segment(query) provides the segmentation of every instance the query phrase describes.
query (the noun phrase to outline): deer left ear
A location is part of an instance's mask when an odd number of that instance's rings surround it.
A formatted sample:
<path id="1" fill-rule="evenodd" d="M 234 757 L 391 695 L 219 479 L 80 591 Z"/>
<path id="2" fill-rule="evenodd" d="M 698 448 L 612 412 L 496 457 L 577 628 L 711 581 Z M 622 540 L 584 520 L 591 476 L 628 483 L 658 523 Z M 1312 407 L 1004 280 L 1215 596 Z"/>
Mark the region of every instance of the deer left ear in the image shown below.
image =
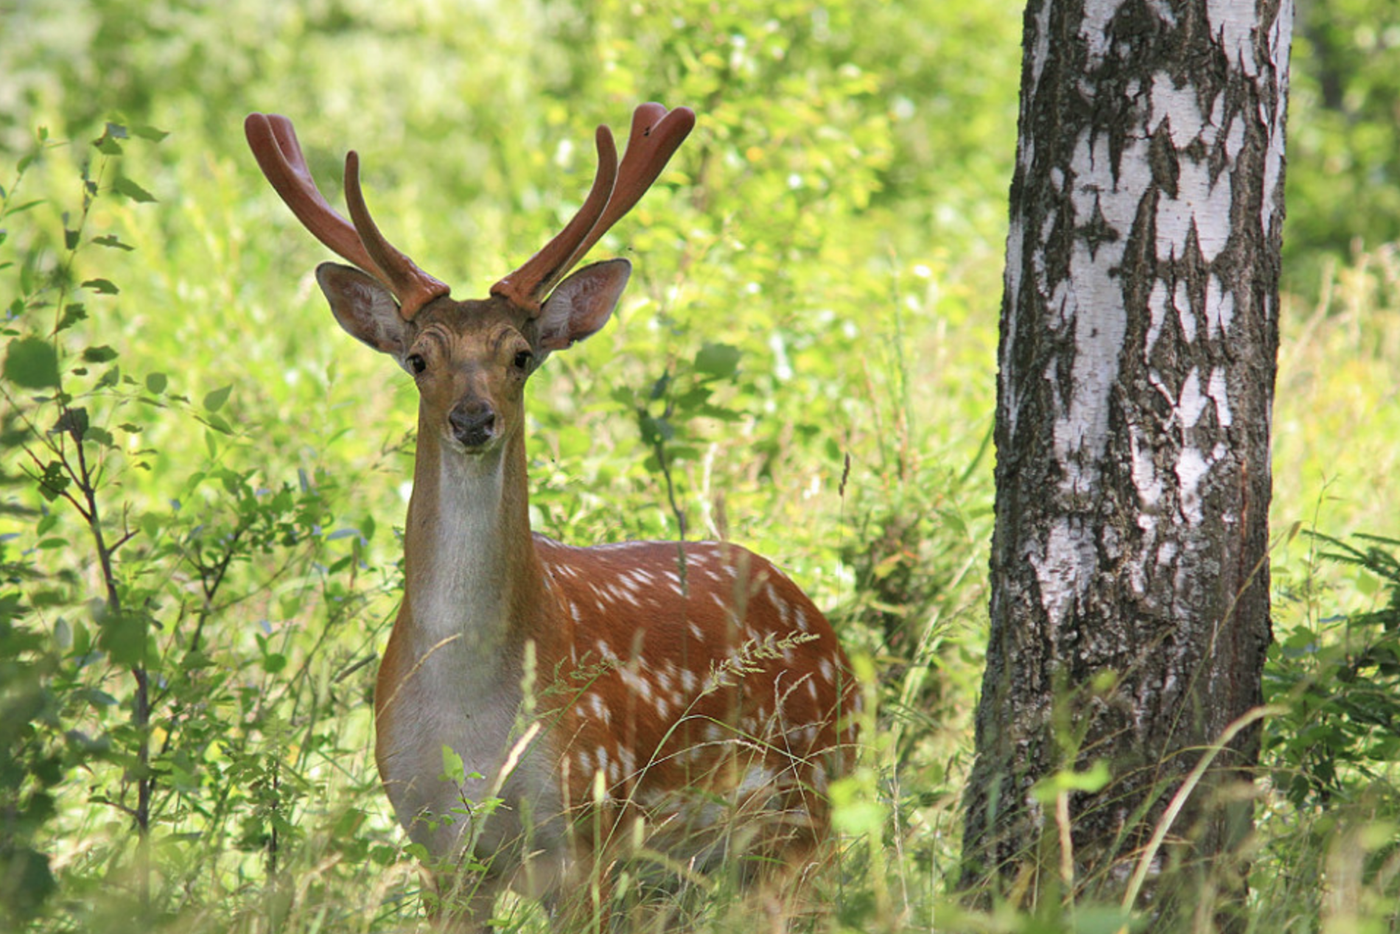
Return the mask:
<path id="1" fill-rule="evenodd" d="M 599 331 L 609 319 L 630 277 L 631 264 L 623 258 L 592 264 L 575 272 L 556 287 L 542 308 L 538 321 L 540 348 L 547 351 L 560 350 Z"/>

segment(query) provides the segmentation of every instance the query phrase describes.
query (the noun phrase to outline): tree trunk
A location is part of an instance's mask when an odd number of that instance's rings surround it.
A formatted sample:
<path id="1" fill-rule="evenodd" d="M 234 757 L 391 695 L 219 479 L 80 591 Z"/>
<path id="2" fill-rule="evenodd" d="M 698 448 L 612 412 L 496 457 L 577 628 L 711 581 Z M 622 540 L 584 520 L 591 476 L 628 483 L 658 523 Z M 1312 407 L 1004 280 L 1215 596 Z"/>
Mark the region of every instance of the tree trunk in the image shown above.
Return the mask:
<path id="1" fill-rule="evenodd" d="M 1276 362 L 1279 264 L 1283 211 L 1284 125 L 1292 1 L 1029 0 L 1025 21 L 1018 155 L 1013 182 L 999 353 L 995 532 L 991 560 L 991 635 L 976 728 L 977 757 L 967 791 L 964 884 L 976 886 L 1018 879 L 1035 893 L 1068 883 L 1075 891 L 1120 889 L 1186 775 L 1231 723 L 1260 704 L 1262 671 L 1270 635 L 1267 513 L 1270 501 L 1269 428 Z M 1257 723 L 1242 730 L 1215 759 L 1157 852 L 1156 875 L 1191 866 L 1213 885 L 1242 885 L 1233 853 L 1251 826 L 1250 774 L 1260 750 Z M 1109 766 L 1101 789 L 1056 792 L 1051 776 L 1088 770 L 1098 761 Z"/>

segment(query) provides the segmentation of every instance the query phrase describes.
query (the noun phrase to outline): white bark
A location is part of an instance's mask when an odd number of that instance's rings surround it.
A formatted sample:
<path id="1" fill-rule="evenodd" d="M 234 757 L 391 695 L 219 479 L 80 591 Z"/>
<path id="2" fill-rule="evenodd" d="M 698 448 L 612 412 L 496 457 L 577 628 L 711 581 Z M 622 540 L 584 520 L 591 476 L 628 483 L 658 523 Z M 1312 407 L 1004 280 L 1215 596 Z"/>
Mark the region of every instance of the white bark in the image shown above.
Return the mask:
<path id="1" fill-rule="evenodd" d="M 1256 5 L 1220 0 L 1030 0 L 1023 68 L 1021 123 L 1007 248 L 998 409 L 998 518 L 993 553 L 992 639 L 978 722 L 979 759 L 969 791 L 969 846 L 976 847 L 992 813 L 1009 830 L 1020 817 L 1037 822 L 1023 791 L 1048 770 L 1063 767 L 1049 717 L 1063 696 L 1110 670 L 1121 680 L 1118 692 L 1089 704 L 1082 713 L 1096 756 L 1115 755 L 1139 786 L 1180 773 L 1192 754 L 1169 755 L 1208 742 L 1256 696 L 1268 630 L 1267 574 L 1268 434 L 1276 343 L 1283 139 L 1291 0 Z M 1135 790 L 1115 786 L 1120 806 L 1095 810 L 1103 838 L 1125 842 L 1106 815 L 1130 813 Z M 1246 736 L 1238 746 L 1247 762 L 1254 740 Z M 987 799 L 1007 780 L 999 804 Z"/>

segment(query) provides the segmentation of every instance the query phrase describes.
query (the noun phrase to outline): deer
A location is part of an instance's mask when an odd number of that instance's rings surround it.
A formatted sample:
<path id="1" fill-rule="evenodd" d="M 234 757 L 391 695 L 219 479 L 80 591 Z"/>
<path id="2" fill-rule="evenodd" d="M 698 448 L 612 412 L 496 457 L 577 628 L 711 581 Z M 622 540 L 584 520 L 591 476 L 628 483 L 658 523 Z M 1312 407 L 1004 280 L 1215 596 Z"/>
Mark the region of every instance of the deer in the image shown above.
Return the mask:
<path id="1" fill-rule="evenodd" d="M 696 123 L 693 110 L 648 103 L 636 108 L 622 161 L 606 124 L 596 131 L 597 170 L 586 199 L 556 237 L 479 299 L 460 301 L 384 238 L 365 204 L 355 150 L 345 160 L 346 219 L 321 196 L 288 117 L 253 112 L 244 122 L 247 141 L 268 182 L 308 232 L 350 265 L 322 263 L 314 274 L 337 322 L 351 337 L 392 358 L 416 383 L 419 399 L 412 488 L 404 528 L 404 589 L 375 683 L 375 758 L 384 791 L 408 837 L 426 851 L 437 890 L 456 897 L 430 909 L 450 928 L 480 931 L 489 919 L 495 895 L 509 887 L 541 901 L 557 917 L 607 917 L 613 866 L 642 849 L 703 871 L 732 856 L 765 868 L 806 866 L 829 829 L 828 781 L 852 769 L 860 695 L 838 636 L 812 600 L 778 566 L 728 541 L 626 542 L 575 548 L 531 531 L 523 387 L 549 356 L 599 331 L 610 319 L 631 273 L 628 259 L 607 259 L 572 271 L 593 245 L 642 198 Z"/>

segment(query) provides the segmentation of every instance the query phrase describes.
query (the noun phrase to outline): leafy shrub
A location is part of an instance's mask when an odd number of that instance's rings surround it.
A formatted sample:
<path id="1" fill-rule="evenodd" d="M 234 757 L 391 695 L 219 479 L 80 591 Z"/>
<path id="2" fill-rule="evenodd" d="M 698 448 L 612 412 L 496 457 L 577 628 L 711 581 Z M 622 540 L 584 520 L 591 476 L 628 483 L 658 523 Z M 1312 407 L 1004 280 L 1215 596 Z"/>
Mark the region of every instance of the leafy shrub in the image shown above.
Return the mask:
<path id="1" fill-rule="evenodd" d="M 1326 618 L 1314 629 L 1300 627 L 1274 648 L 1266 674 L 1266 701 L 1287 703 L 1288 713 L 1273 720 L 1267 735 L 1266 750 L 1276 774 L 1275 784 L 1298 809 L 1328 808 L 1354 802 L 1361 794 L 1375 792 L 1374 784 L 1391 781 L 1382 766 L 1400 762 L 1400 540 L 1359 533 L 1349 542 L 1317 533 L 1314 537 L 1323 547 L 1321 557 L 1359 570 L 1361 579 L 1383 598 L 1375 609 Z"/>
<path id="2" fill-rule="evenodd" d="M 116 281 L 93 273 L 98 253 L 134 250 L 116 235 L 90 233 L 88 221 L 108 198 L 149 204 L 155 197 L 121 172 L 122 155 L 133 142 L 160 140 L 161 132 L 108 124 L 80 169 L 79 208 L 62 214 L 61 237 L 25 228 L 7 239 L 17 292 L 10 302 L 3 376 L 7 514 L 18 527 L 2 543 L 7 590 L 0 594 L 0 749 L 0 893 L 13 921 L 41 916 L 66 875 L 68 909 L 112 921 L 161 913 L 194 877 L 238 868 L 209 842 L 220 838 L 259 861 L 277 892 L 288 852 L 307 836 L 303 819 L 319 788 L 305 773 L 309 762 L 341 753 L 339 741 L 322 720 L 356 698 L 306 697 L 327 690 L 306 672 L 325 635 L 360 614 L 391 577 L 375 583 L 363 549 L 374 528 L 337 529 L 329 504 L 335 485 L 323 475 L 279 483 L 232 464 L 251 427 L 231 415 L 231 386 L 208 391 L 197 403 L 179 391 L 180 373 L 123 371 L 121 351 L 92 337 L 107 332 L 123 293 Z M 150 429 L 172 421 L 203 436 L 203 454 L 185 469 L 161 475 L 158 498 L 138 492 L 160 452 L 146 444 Z M 82 854 L 55 871 L 56 789 L 86 786 L 88 834 L 107 826 Z M 4 193 L 3 217 L 31 216 L 43 205 L 16 199 L 25 172 L 60 147 L 41 133 L 36 154 L 21 161 L 16 181 Z M 368 843 L 337 814 L 338 846 L 364 854 Z M 254 606 L 255 629 L 238 632 L 223 624 L 231 608 Z M 288 623 L 300 617 L 315 618 L 319 634 L 304 640 Z M 116 873 L 114 887 L 92 888 L 105 863 Z"/>

